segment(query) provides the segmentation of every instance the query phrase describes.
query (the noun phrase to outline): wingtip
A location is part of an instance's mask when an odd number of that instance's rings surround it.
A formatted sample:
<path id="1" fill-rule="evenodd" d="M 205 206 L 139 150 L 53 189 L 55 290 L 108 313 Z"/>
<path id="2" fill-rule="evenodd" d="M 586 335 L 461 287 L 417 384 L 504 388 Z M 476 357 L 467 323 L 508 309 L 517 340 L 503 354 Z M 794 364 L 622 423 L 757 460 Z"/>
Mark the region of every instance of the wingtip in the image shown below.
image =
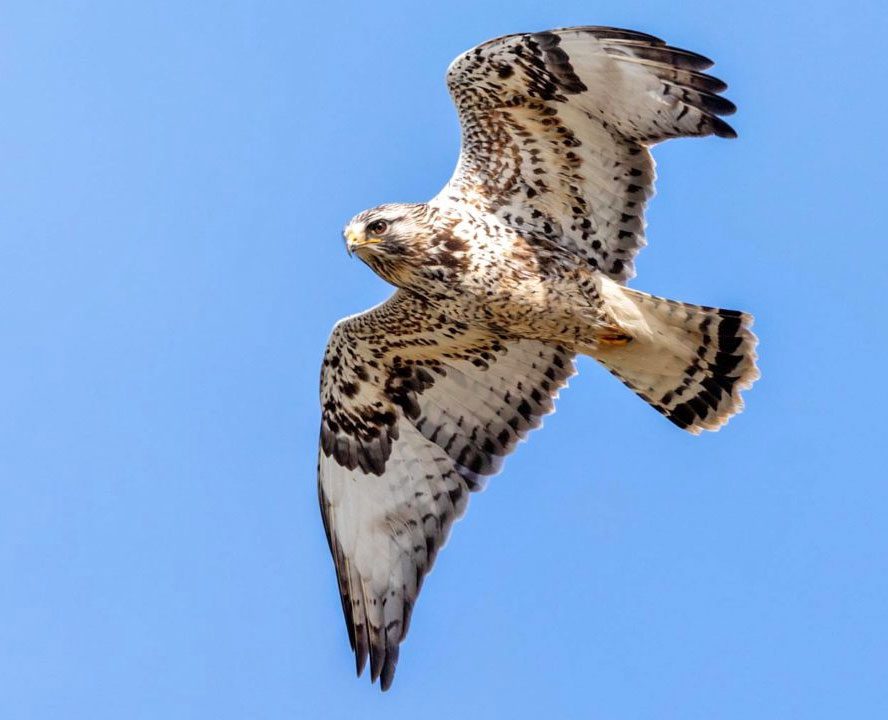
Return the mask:
<path id="1" fill-rule="evenodd" d="M 738 137 L 736 130 L 726 122 L 718 117 L 712 116 L 710 119 L 713 132 L 718 137 L 729 139 L 734 139 Z"/>
<path id="2" fill-rule="evenodd" d="M 375 683 L 379 678 L 383 668 L 384 660 L 384 655 L 380 652 L 376 650 L 375 651 L 371 645 L 370 662 L 370 679 L 371 683 Z"/>
<path id="3" fill-rule="evenodd" d="M 368 657 L 368 652 L 365 643 L 361 641 L 360 635 L 358 637 L 358 641 L 355 648 L 355 662 L 356 676 L 359 677 L 363 674 Z"/>
<path id="4" fill-rule="evenodd" d="M 389 649 L 380 677 L 380 689 L 384 692 L 388 691 L 391 687 L 393 682 L 398 656 L 398 647 Z"/>

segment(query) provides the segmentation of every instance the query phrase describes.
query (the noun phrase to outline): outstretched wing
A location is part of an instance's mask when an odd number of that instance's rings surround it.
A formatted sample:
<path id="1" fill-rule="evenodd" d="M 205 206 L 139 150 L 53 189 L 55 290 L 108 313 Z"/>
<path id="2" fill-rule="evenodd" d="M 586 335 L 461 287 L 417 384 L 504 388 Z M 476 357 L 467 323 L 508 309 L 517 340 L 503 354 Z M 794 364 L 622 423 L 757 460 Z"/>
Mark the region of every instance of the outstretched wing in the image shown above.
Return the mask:
<path id="1" fill-rule="evenodd" d="M 390 687 L 398 655 L 420 587 L 453 523 L 465 510 L 468 492 L 481 488 L 484 477 L 496 473 L 506 455 L 552 410 L 554 397 L 573 372 L 573 355 L 563 349 L 527 340 L 504 340 L 447 319 L 447 308 L 435 307 L 400 290 L 383 305 L 337 324 L 328 344 L 321 377 L 322 420 L 319 459 L 319 497 L 324 524 L 335 566 L 350 643 L 355 653 L 358 675 L 362 672 L 369 654 L 372 682 L 381 677 L 382 690 Z"/>
<path id="2" fill-rule="evenodd" d="M 668 46 L 658 38 L 636 32 L 600 27 L 578 27 L 538 33 L 512 35 L 484 43 L 455 59 L 447 73 L 447 84 L 456 104 L 462 129 L 462 150 L 454 176 L 434 201 L 441 203 L 467 203 L 494 214 L 523 233 L 537 233 L 563 245 L 620 282 L 634 277 L 634 256 L 645 243 L 643 211 L 647 200 L 653 195 L 654 165 L 648 146 L 673 137 L 710 135 L 736 137 L 732 128 L 717 116 L 734 113 L 736 106 L 718 94 L 727 88 L 723 82 L 701 72 L 713 64 L 703 56 Z"/>

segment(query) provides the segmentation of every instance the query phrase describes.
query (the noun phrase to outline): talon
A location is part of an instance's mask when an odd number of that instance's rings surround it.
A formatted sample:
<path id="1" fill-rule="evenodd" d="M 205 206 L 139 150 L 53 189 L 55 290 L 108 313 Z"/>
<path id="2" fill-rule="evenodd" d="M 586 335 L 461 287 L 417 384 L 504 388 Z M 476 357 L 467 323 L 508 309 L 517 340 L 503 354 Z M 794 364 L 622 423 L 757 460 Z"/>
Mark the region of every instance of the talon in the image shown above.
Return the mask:
<path id="1" fill-rule="evenodd" d="M 599 336 L 598 340 L 600 344 L 618 347 L 627 345 L 633 339 L 631 336 L 620 333 L 612 333 Z"/>

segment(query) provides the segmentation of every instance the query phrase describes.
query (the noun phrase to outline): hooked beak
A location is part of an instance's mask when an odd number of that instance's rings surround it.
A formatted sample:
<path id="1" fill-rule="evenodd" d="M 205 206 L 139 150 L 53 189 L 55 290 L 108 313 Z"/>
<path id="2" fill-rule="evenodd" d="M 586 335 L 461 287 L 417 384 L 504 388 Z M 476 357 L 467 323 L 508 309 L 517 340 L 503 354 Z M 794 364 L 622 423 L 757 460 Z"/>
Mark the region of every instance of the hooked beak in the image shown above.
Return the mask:
<path id="1" fill-rule="evenodd" d="M 363 232 L 349 226 L 345 232 L 347 253 L 351 255 L 355 252 L 364 247 L 380 243 L 382 239 L 378 237 L 367 237 Z"/>

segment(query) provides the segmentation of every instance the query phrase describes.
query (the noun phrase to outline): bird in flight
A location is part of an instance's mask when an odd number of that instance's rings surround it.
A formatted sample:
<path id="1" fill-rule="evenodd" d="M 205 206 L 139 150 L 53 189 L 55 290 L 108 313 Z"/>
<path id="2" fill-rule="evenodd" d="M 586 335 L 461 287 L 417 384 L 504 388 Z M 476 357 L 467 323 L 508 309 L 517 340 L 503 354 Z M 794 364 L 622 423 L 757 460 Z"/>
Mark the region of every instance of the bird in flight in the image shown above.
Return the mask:
<path id="1" fill-rule="evenodd" d="M 602 27 L 577 27 L 496 38 L 465 52 L 452 63 L 445 76 L 461 123 L 462 145 L 456 170 L 442 191 L 426 204 L 386 204 L 358 214 L 345 227 L 346 248 L 397 289 L 387 302 L 335 325 L 323 359 L 318 487 L 321 512 L 335 567 L 346 624 L 359 676 L 369 657 L 371 681 L 389 689 L 419 589 L 454 521 L 464 513 L 469 495 L 500 469 L 504 459 L 553 408 L 554 398 L 573 373 L 576 354 L 590 355 L 671 422 L 690 433 L 718 429 L 743 407 L 740 393 L 758 377 L 751 315 L 660 298 L 626 287 L 644 239 L 644 208 L 653 193 L 654 167 L 650 146 L 676 136 L 737 135 L 722 118 L 736 107 L 720 95 L 727 85 L 704 72 L 712 61 L 639 32 Z"/>

